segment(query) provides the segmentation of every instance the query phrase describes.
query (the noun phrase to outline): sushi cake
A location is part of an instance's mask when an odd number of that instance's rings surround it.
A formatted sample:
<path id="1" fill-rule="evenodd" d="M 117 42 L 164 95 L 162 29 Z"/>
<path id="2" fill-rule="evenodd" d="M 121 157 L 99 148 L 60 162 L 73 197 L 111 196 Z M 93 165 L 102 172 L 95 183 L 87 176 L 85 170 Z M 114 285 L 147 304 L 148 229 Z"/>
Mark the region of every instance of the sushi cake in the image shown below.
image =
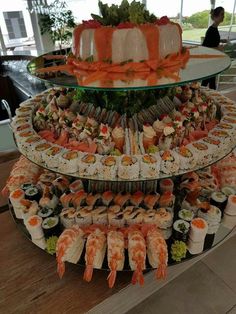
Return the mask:
<path id="1" fill-rule="evenodd" d="M 118 168 L 118 177 L 122 179 L 136 179 L 139 177 L 139 173 L 140 169 L 139 162 L 137 158 L 133 156 L 128 155 L 124 155 L 120 158 Z"/>
<path id="2" fill-rule="evenodd" d="M 142 156 L 140 160 L 140 173 L 141 177 L 146 178 L 155 178 L 159 176 L 160 168 L 160 159 L 159 155 L 156 155 L 146 154 Z"/>
<path id="3" fill-rule="evenodd" d="M 86 154 L 80 159 L 79 164 L 79 175 L 84 176 L 92 176 L 96 175 L 98 171 L 99 161 L 99 155 L 91 154 Z"/>
<path id="4" fill-rule="evenodd" d="M 160 153 L 161 159 L 161 172 L 165 173 L 166 174 L 172 174 L 178 171 L 179 170 L 180 162 L 179 155 L 175 152 L 172 150 L 167 150 Z"/>
<path id="5" fill-rule="evenodd" d="M 74 173 L 78 171 L 79 165 L 79 155 L 77 151 L 70 151 L 68 150 L 61 155 L 58 161 L 58 167 L 62 173 Z"/>
<path id="6" fill-rule="evenodd" d="M 190 148 L 189 148 L 185 146 L 181 146 L 177 151 L 179 155 L 180 164 L 179 168 L 181 169 L 179 170 L 188 170 L 193 168 L 196 166 L 197 162 L 196 158 L 195 158 L 193 153 Z"/>
<path id="7" fill-rule="evenodd" d="M 105 156 L 101 158 L 99 168 L 98 176 L 103 179 L 107 179 L 111 180 L 116 178 L 117 174 L 118 166 L 118 158 L 114 156 Z"/>

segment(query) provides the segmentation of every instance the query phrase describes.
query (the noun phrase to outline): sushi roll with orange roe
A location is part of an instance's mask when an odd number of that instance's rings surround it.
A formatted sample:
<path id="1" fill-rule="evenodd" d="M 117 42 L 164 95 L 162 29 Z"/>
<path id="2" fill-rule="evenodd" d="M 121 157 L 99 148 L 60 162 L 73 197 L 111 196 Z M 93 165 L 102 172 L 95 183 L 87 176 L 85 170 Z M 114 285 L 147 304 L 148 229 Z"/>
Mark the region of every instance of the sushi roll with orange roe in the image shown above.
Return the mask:
<path id="1" fill-rule="evenodd" d="M 22 216 L 22 212 L 23 206 L 20 201 L 24 199 L 25 198 L 25 194 L 23 190 L 21 189 L 17 189 L 11 192 L 9 197 L 14 210 L 14 212 L 16 216 L 16 218 L 20 219 L 24 218 Z"/>

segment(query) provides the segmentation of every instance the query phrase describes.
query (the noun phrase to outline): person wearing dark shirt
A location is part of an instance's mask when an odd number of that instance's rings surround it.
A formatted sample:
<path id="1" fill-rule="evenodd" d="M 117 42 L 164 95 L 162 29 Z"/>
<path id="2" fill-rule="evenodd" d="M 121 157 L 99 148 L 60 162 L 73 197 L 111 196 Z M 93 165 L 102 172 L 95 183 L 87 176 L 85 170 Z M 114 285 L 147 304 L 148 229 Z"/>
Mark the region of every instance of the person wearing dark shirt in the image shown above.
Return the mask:
<path id="1" fill-rule="evenodd" d="M 210 15 L 211 13 L 211 19 L 213 20 L 213 24 L 207 29 L 204 40 L 202 45 L 206 47 L 212 48 L 219 49 L 221 50 L 220 41 L 221 43 L 220 35 L 218 29 L 219 24 L 224 21 L 224 8 L 222 7 L 218 7 L 216 8 L 211 10 Z M 209 88 L 214 89 L 216 89 L 216 77 L 212 77 L 210 78 L 202 81 L 202 85 L 205 86 L 209 85 Z"/>

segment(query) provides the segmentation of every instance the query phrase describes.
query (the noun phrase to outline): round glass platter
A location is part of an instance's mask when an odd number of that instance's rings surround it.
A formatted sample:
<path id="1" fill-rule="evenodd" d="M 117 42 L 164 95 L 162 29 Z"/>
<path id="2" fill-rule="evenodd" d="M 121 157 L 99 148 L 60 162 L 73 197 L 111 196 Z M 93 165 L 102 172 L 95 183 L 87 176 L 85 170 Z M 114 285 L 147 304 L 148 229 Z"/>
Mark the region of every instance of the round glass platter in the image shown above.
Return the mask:
<path id="1" fill-rule="evenodd" d="M 58 51 L 53 51 L 35 58 L 27 66 L 28 72 L 32 75 L 47 83 L 60 86 L 94 90 L 133 90 L 158 89 L 185 84 L 192 81 L 201 80 L 214 76 L 229 68 L 231 62 L 229 56 L 218 50 L 200 46 L 189 48 L 190 56 L 184 68 L 180 67 L 174 70 L 170 69 L 161 67 L 154 71 L 145 72 L 141 71 L 136 72 L 128 70 L 121 73 L 116 72 L 111 75 L 103 71 L 96 72 L 86 71 L 72 67 L 69 74 L 66 70 L 66 59 L 69 49 Z"/>
<path id="2" fill-rule="evenodd" d="M 208 251 L 220 243 L 235 230 L 236 222 L 236 216 L 231 216 L 224 214 L 220 224 L 219 228 L 215 234 L 210 234 L 206 236 L 204 244 L 204 248 L 202 252 L 198 254 L 192 255 L 187 251 L 186 257 L 181 260 L 181 262 L 177 262 L 172 260 L 170 251 L 173 240 L 171 236 L 166 242 L 168 247 L 169 258 L 168 256 L 168 266 L 170 266 L 182 263 L 194 258 Z M 15 215 L 13 208 L 9 200 L 9 205 L 10 213 L 14 221 L 21 232 L 31 241 L 32 241 L 31 237 L 22 219 L 17 219 Z M 123 271 L 131 271 L 129 264 L 128 251 L 129 250 L 125 249 L 125 262 Z M 85 244 L 83 251 L 77 265 L 84 267 L 85 265 Z M 104 270 L 109 271 L 108 263 L 107 258 L 107 253 L 105 256 L 101 269 Z M 150 265 L 146 256 L 146 269 L 143 271 L 149 271 L 153 269 Z M 38 243 L 32 242 L 36 245 Z"/>

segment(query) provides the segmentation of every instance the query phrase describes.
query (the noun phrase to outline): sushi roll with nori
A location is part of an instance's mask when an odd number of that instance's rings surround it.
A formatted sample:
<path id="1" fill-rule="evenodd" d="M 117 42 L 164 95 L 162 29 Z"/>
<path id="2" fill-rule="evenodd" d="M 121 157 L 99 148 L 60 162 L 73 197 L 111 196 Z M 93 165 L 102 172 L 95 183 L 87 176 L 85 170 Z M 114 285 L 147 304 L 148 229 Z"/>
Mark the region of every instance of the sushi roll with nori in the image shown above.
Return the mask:
<path id="1" fill-rule="evenodd" d="M 173 237 L 175 240 L 179 240 L 185 242 L 187 241 L 189 229 L 190 228 L 190 224 L 186 221 L 181 219 L 177 220 L 176 220 L 173 225 Z"/>
<path id="2" fill-rule="evenodd" d="M 49 217 L 43 220 L 42 225 L 43 230 L 46 238 L 50 237 L 51 236 L 59 236 L 61 232 L 61 230 L 59 222 L 59 218 L 56 216 L 51 216 L 53 217 Z"/>
<path id="3" fill-rule="evenodd" d="M 187 209 L 181 209 L 178 213 L 178 217 L 183 220 L 189 222 L 194 218 L 194 214 L 191 210 Z"/>
<path id="4" fill-rule="evenodd" d="M 25 198 L 29 200 L 34 200 L 38 202 L 40 200 L 41 196 L 40 191 L 36 186 L 32 186 L 25 190 Z"/>
<path id="5" fill-rule="evenodd" d="M 228 197 L 230 195 L 234 195 L 236 191 L 233 187 L 229 186 L 224 186 L 221 190 L 222 194 L 223 193 Z"/>
<path id="6" fill-rule="evenodd" d="M 54 215 L 54 213 L 53 209 L 45 207 L 46 208 L 42 208 L 38 211 L 37 215 L 44 219 L 45 219 Z"/>
<path id="7" fill-rule="evenodd" d="M 210 200 L 210 204 L 211 204 L 219 208 L 220 208 L 220 209 L 223 215 L 227 202 L 227 197 L 224 193 L 220 192 L 213 192 L 211 195 Z"/>
<path id="8" fill-rule="evenodd" d="M 34 187 L 36 186 L 34 185 L 33 184 L 29 182 L 30 183 L 23 183 L 20 188 L 24 191 L 25 191 L 29 188 Z"/>

